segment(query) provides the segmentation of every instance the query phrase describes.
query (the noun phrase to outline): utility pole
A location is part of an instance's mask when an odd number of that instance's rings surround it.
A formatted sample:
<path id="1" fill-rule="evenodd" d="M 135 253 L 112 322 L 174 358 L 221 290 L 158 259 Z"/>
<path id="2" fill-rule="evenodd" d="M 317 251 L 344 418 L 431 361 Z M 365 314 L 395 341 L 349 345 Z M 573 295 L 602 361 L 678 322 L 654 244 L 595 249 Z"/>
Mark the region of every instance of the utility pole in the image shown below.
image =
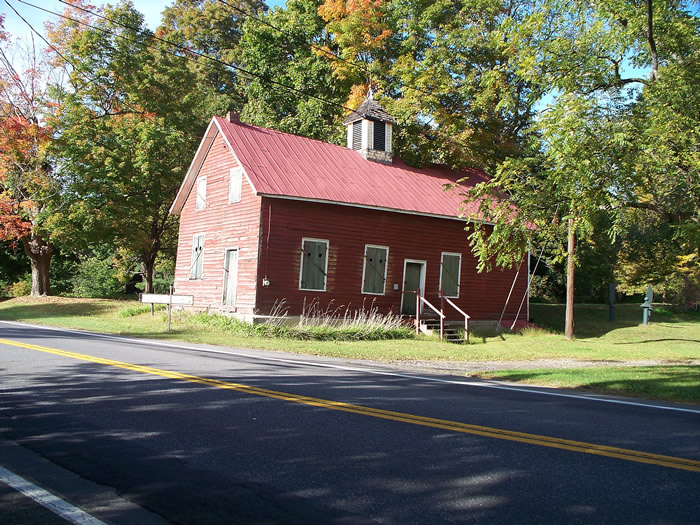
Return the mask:
<path id="1" fill-rule="evenodd" d="M 574 335 L 574 258 L 575 242 L 574 219 L 570 217 L 568 229 L 568 248 L 567 252 L 568 256 L 567 265 L 567 283 L 566 306 L 565 335 L 567 339 L 572 339 Z"/>

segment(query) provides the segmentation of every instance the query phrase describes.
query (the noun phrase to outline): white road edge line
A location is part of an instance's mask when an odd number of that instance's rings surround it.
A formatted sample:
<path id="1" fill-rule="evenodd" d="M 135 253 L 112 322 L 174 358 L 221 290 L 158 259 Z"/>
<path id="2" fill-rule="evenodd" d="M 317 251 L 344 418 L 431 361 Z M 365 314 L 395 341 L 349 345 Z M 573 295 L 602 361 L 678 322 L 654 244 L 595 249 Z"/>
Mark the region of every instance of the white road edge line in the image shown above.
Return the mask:
<path id="1" fill-rule="evenodd" d="M 22 494 L 28 497 L 62 518 L 75 525 L 106 525 L 105 523 L 76 507 L 8 470 L 0 466 L 0 480 Z"/>
<path id="2" fill-rule="evenodd" d="M 0 323 L 10 324 L 52 331 L 64 332 L 118 341 L 123 341 L 161 347 L 241 357 L 256 360 L 286 363 L 350 371 L 431 382 L 484 388 L 555 397 L 569 398 L 586 401 L 607 403 L 696 414 L 700 414 L 700 410 L 694 409 L 636 402 L 627 400 L 600 397 L 592 395 L 565 393 L 508 385 L 502 382 L 492 381 L 469 381 L 453 380 L 402 373 L 362 367 L 356 367 L 283 358 L 269 357 L 252 355 L 241 352 L 211 349 L 172 343 L 166 343 L 153 340 L 132 338 L 57 327 L 51 327 L 20 322 L 0 320 Z"/>

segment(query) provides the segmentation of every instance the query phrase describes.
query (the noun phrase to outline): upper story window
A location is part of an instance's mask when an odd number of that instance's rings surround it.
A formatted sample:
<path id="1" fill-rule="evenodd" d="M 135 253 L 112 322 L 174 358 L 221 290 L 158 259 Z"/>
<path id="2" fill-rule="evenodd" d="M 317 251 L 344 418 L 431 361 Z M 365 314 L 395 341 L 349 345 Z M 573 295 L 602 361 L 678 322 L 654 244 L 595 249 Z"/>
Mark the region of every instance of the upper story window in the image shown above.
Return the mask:
<path id="1" fill-rule="evenodd" d="M 229 179 L 229 189 L 228 202 L 233 203 L 240 202 L 241 198 L 242 190 L 242 176 L 243 172 L 242 168 L 238 167 L 230 170 Z"/>
<path id="2" fill-rule="evenodd" d="M 373 124 L 373 149 L 379 151 L 386 151 L 386 123 L 374 121 Z"/>
<path id="3" fill-rule="evenodd" d="M 190 272 L 190 279 L 201 279 L 203 271 L 203 258 L 204 238 L 204 234 L 196 234 L 193 238 Z"/>
<path id="4" fill-rule="evenodd" d="M 302 238 L 300 278 L 299 290 L 326 291 L 327 272 L 328 264 L 328 240 L 310 239 Z"/>
<path id="5" fill-rule="evenodd" d="M 206 177 L 201 177 L 197 179 L 196 188 L 196 210 L 201 210 L 205 209 L 206 205 L 206 198 L 207 182 Z"/>
<path id="6" fill-rule="evenodd" d="M 442 252 L 441 266 L 440 289 L 444 291 L 445 296 L 453 298 L 459 297 L 461 262 L 461 254 L 454 253 Z"/>
<path id="7" fill-rule="evenodd" d="M 387 271 L 388 247 L 368 245 L 365 245 L 362 292 L 369 294 L 385 294 L 385 289 L 386 275 Z"/>

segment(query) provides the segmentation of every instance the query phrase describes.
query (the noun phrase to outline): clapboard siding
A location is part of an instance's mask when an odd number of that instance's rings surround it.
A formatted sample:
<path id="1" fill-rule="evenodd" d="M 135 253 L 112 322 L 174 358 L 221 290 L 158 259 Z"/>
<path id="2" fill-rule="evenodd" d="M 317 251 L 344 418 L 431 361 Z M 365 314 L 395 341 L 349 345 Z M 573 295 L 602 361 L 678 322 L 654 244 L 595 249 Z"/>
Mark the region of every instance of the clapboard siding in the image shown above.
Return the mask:
<path id="1" fill-rule="evenodd" d="M 194 295 L 194 307 L 218 309 L 222 307 L 225 251 L 236 247 L 239 251 L 238 268 L 238 278 L 235 313 L 253 313 L 256 299 L 255 294 L 257 271 L 261 199 L 254 194 L 245 177 L 243 179 L 241 201 L 236 203 L 228 203 L 229 173 L 231 168 L 238 167 L 235 159 L 219 134 L 215 139 L 203 163 L 198 176 L 207 178 L 207 204 L 205 209 L 196 211 L 196 181 L 187 197 L 181 213 L 175 277 L 175 289 L 178 294 Z M 189 279 L 193 236 L 201 233 L 205 233 L 202 279 L 194 280 Z"/>
<path id="2" fill-rule="evenodd" d="M 453 300 L 474 319 L 497 319 L 504 307 L 516 270 L 477 273 L 475 259 L 471 254 L 463 221 L 425 217 L 345 206 L 264 197 L 262 206 L 260 272 L 270 280 L 270 286 L 258 290 L 257 310 L 267 314 L 276 302 L 284 299 L 291 315 L 301 314 L 302 305 L 317 301 L 321 309 L 349 308 L 353 310 L 363 307 L 377 306 L 382 312 L 400 313 L 404 264 L 405 259 L 426 261 L 426 298 L 439 307 L 440 260 L 442 252 L 462 253 L 460 298 Z M 302 237 L 329 240 L 327 287 L 325 293 L 299 290 Z M 385 295 L 363 294 L 361 290 L 365 244 L 390 247 Z M 505 318 L 514 318 L 526 288 L 527 272 L 523 271 L 519 276 Z M 449 319 L 459 319 L 459 314 L 448 307 Z M 526 316 L 523 308 L 521 319 Z"/>

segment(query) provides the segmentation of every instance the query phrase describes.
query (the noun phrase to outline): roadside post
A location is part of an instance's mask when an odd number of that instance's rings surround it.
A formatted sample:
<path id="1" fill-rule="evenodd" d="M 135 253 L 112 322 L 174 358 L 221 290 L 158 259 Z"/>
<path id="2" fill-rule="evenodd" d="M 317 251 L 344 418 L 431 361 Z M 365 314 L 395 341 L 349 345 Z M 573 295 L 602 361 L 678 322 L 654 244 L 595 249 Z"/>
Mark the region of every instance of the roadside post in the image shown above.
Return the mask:
<path id="1" fill-rule="evenodd" d="M 610 282 L 609 285 L 609 322 L 614 322 L 615 318 L 615 312 L 614 307 L 616 292 L 616 285 L 614 282 Z"/>
<path id="2" fill-rule="evenodd" d="M 644 303 L 640 306 L 643 308 L 643 324 L 644 326 L 648 325 L 650 318 L 652 308 L 653 296 L 653 290 L 650 284 L 647 289 Z"/>
<path id="3" fill-rule="evenodd" d="M 166 304 L 168 312 L 168 325 L 167 332 L 170 333 L 171 329 L 171 323 L 172 305 L 193 305 L 193 296 L 189 295 L 177 295 L 173 294 L 173 288 L 171 284 L 169 294 L 159 294 L 143 293 L 139 294 L 139 301 L 142 303 L 150 303 L 153 309 L 155 304 Z"/>

